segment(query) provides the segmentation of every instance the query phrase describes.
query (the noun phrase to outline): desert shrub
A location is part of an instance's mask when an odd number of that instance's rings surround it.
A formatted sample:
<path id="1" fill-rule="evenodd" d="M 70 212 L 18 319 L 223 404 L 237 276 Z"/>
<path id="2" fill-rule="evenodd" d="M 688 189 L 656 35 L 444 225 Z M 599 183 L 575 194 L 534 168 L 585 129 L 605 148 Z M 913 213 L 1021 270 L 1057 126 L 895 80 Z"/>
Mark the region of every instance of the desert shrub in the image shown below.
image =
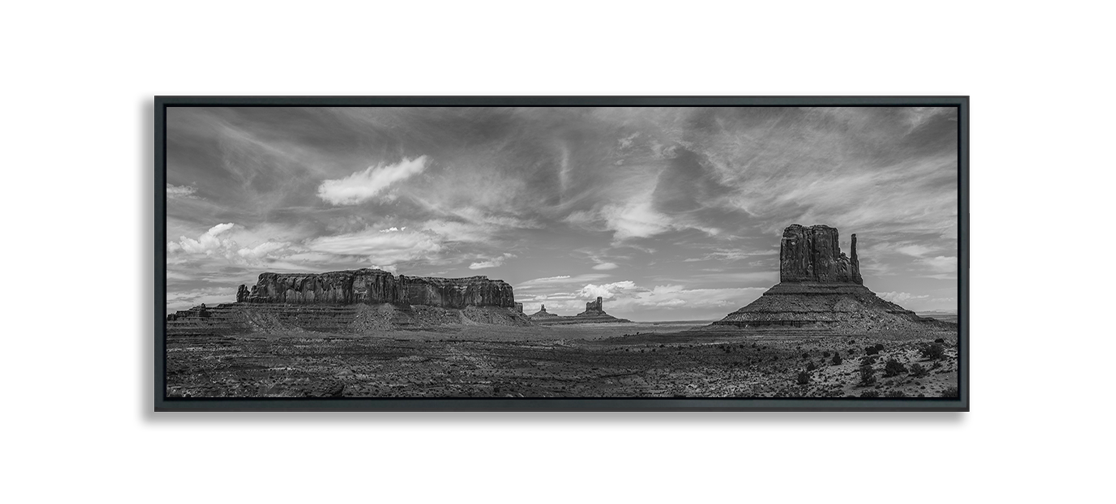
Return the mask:
<path id="1" fill-rule="evenodd" d="M 868 355 L 876 355 L 885 348 L 882 344 L 877 344 L 872 346 L 866 347 L 865 350 Z"/>
<path id="2" fill-rule="evenodd" d="M 802 356 L 803 359 L 809 359 L 809 353 L 807 352 L 808 353 L 803 353 Z"/>
<path id="3" fill-rule="evenodd" d="M 938 338 L 933 342 L 937 343 L 944 344 L 945 342 L 944 338 Z"/>
<path id="4" fill-rule="evenodd" d="M 902 373 L 907 371 L 904 365 L 895 359 L 893 358 L 887 361 L 885 365 L 884 374 L 885 376 L 890 377 L 896 376 Z"/>
<path id="5" fill-rule="evenodd" d="M 811 361 L 807 364 L 806 369 L 806 371 L 812 371 L 817 369 L 817 365 L 812 361 Z"/>
<path id="6" fill-rule="evenodd" d="M 903 391 L 897 390 L 892 390 L 892 391 L 887 392 L 886 397 L 897 398 L 906 397 L 905 393 Z"/>
<path id="7" fill-rule="evenodd" d="M 863 361 L 859 368 L 860 380 L 860 384 L 865 385 L 871 384 L 875 382 L 875 371 L 872 366 L 870 361 Z"/>
<path id="8" fill-rule="evenodd" d="M 805 370 L 798 373 L 797 380 L 798 385 L 807 385 L 810 380 L 809 374 Z"/>
<path id="9" fill-rule="evenodd" d="M 922 357 L 932 360 L 941 360 L 944 356 L 944 346 L 938 343 L 934 343 L 923 347 L 919 350 Z"/>
<path id="10" fill-rule="evenodd" d="M 832 354 L 828 351 L 824 351 L 826 352 L 823 352 L 823 357 L 827 358 L 831 356 L 829 355 Z"/>
<path id="11" fill-rule="evenodd" d="M 878 398 L 879 396 L 879 392 L 874 390 L 868 390 L 861 393 L 860 397 L 865 398 Z"/>
<path id="12" fill-rule="evenodd" d="M 838 365 L 842 364 L 843 361 L 841 356 L 840 353 L 835 352 L 831 361 L 832 365 Z"/>
<path id="13" fill-rule="evenodd" d="M 956 387 L 948 387 L 941 392 L 941 397 L 955 398 L 959 397 L 959 389 Z"/>
<path id="14" fill-rule="evenodd" d="M 915 363 L 916 364 L 912 364 L 909 370 L 911 375 L 915 377 L 922 377 L 928 375 L 928 370 L 919 364 Z"/>

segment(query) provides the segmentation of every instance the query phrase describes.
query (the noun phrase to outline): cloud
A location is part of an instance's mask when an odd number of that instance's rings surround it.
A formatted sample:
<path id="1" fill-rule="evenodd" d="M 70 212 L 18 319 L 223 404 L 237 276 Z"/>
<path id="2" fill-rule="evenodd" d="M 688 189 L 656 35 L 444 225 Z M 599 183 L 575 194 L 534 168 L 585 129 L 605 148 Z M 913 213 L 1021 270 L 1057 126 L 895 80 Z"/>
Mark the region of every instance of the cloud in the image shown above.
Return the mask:
<path id="1" fill-rule="evenodd" d="M 921 257 L 935 249 L 924 245 L 914 244 L 911 245 L 901 246 L 896 248 L 895 250 L 903 254 L 915 257 Z"/>
<path id="2" fill-rule="evenodd" d="M 916 264 L 921 265 L 930 271 L 921 275 L 921 277 L 947 280 L 956 278 L 957 270 L 957 256 L 936 256 L 916 260 Z"/>
<path id="3" fill-rule="evenodd" d="M 406 231 L 382 233 L 377 230 L 367 230 L 361 232 L 316 238 L 307 242 L 306 247 L 311 251 L 351 257 L 362 257 L 374 264 L 390 264 L 427 258 L 441 251 L 443 247 L 436 237 L 427 233 Z"/>
<path id="4" fill-rule="evenodd" d="M 235 223 L 222 223 L 214 226 L 197 238 L 199 239 L 193 239 L 185 236 L 181 236 L 178 242 L 170 242 L 167 244 L 169 252 L 175 252 L 182 251 L 187 253 L 213 255 L 215 254 L 228 255 L 235 243 L 230 240 L 222 238 L 221 235 L 234 227 Z"/>
<path id="5" fill-rule="evenodd" d="M 602 270 L 600 271 L 610 270 L 618 268 L 617 264 L 610 262 L 604 262 L 595 265 L 591 268 L 594 270 Z"/>
<path id="6" fill-rule="evenodd" d="M 169 199 L 199 199 L 195 194 L 198 188 L 191 186 L 178 186 L 168 183 L 166 186 L 166 194 Z"/>
<path id="7" fill-rule="evenodd" d="M 622 281 L 599 285 L 590 284 L 586 285 L 579 290 L 577 294 L 579 297 L 591 299 L 598 297 L 606 299 L 610 299 L 623 292 L 635 289 L 636 287 L 635 283 L 631 281 Z"/>
<path id="8" fill-rule="evenodd" d="M 608 228 L 614 231 L 614 237 L 617 241 L 632 238 L 647 238 L 672 229 L 671 220 L 668 216 L 654 210 L 650 201 L 644 201 L 632 201 L 625 205 L 608 205 L 601 210 L 601 214 Z"/>
<path id="9" fill-rule="evenodd" d="M 604 308 L 607 313 L 623 315 L 637 313 L 645 313 L 643 319 L 667 319 L 678 317 L 673 313 L 697 313 L 704 317 L 719 318 L 753 301 L 767 289 L 760 287 L 725 288 L 721 289 L 703 288 L 690 288 L 677 284 L 660 285 L 650 288 L 642 288 L 629 280 L 602 285 L 587 285 L 575 292 L 563 292 L 542 294 L 522 298 L 526 312 L 536 312 L 541 304 L 546 304 L 549 312 L 569 315 L 582 312 L 586 299 L 594 299 L 599 296 L 606 300 Z M 674 310 L 687 310 L 682 312 Z"/>
<path id="10" fill-rule="evenodd" d="M 252 261 L 257 261 L 268 256 L 273 253 L 287 248 L 290 244 L 286 242 L 276 242 L 268 241 L 251 248 L 245 247 L 240 249 L 236 252 L 239 256 Z"/>
<path id="11" fill-rule="evenodd" d="M 563 275 L 548 277 L 538 278 L 526 281 L 516 285 L 516 289 L 528 289 L 540 286 L 577 284 L 594 281 L 609 277 L 611 275 L 605 274 L 584 274 L 576 276 Z"/>
<path id="12" fill-rule="evenodd" d="M 516 257 L 515 255 L 508 253 L 503 254 L 492 259 L 479 262 L 474 262 L 469 265 L 470 270 L 482 269 L 498 267 L 504 264 L 507 259 Z"/>
<path id="13" fill-rule="evenodd" d="M 356 172 L 345 178 L 332 180 L 326 180 L 318 187 L 318 197 L 333 205 L 355 205 L 374 198 L 393 184 L 423 172 L 426 167 L 427 156 L 421 156 L 414 159 L 405 158 L 397 164 L 369 167 L 364 171 Z"/>

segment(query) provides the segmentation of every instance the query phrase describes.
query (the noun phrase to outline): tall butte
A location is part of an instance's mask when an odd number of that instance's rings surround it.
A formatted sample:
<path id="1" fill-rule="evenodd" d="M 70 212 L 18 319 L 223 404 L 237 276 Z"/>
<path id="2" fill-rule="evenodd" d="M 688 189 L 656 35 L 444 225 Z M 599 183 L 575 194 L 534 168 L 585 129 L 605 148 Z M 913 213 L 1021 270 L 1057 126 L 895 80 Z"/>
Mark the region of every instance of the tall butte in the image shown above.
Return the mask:
<path id="1" fill-rule="evenodd" d="M 783 230 L 780 252 L 780 282 L 750 304 L 730 314 L 713 325 L 773 329 L 790 327 L 828 330 L 840 333 L 935 328 L 942 323 L 928 319 L 924 319 L 894 303 L 881 299 L 863 284 L 856 247 L 858 239 L 854 233 L 851 237 L 850 257 L 841 252 L 837 228 L 821 225 L 807 227 L 794 224 Z"/>

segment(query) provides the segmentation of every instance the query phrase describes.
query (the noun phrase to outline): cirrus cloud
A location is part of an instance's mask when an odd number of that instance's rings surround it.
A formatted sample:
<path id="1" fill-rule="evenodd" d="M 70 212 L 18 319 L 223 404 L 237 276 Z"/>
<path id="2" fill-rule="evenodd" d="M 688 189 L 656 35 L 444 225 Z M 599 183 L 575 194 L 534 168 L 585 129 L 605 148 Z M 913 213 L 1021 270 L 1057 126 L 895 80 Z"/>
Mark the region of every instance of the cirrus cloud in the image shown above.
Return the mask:
<path id="1" fill-rule="evenodd" d="M 374 198 L 393 184 L 423 172 L 426 167 L 427 156 L 421 156 L 414 159 L 404 159 L 398 163 L 390 165 L 369 166 L 365 171 L 356 172 L 347 177 L 333 180 L 326 180 L 318 187 L 318 197 L 333 205 L 355 205 Z"/>

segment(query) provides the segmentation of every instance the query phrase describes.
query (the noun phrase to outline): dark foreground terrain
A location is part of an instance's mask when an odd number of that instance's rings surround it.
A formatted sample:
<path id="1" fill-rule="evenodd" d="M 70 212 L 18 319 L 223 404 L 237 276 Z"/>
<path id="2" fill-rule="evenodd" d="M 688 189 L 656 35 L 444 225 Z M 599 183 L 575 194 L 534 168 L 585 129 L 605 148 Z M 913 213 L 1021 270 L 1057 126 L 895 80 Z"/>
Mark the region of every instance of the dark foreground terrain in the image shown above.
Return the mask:
<path id="1" fill-rule="evenodd" d="M 169 336 L 167 342 L 167 394 L 171 397 L 843 397 L 851 396 L 932 397 L 955 394 L 958 385 L 956 331 L 914 334 L 878 334 L 853 336 L 792 329 L 752 332 L 698 328 L 692 323 L 638 324 L 634 323 L 554 327 L 462 326 L 420 331 L 391 331 L 367 335 L 292 332 L 283 334 L 224 336 Z M 861 367 L 865 361 L 871 367 L 869 383 L 863 383 Z"/>

